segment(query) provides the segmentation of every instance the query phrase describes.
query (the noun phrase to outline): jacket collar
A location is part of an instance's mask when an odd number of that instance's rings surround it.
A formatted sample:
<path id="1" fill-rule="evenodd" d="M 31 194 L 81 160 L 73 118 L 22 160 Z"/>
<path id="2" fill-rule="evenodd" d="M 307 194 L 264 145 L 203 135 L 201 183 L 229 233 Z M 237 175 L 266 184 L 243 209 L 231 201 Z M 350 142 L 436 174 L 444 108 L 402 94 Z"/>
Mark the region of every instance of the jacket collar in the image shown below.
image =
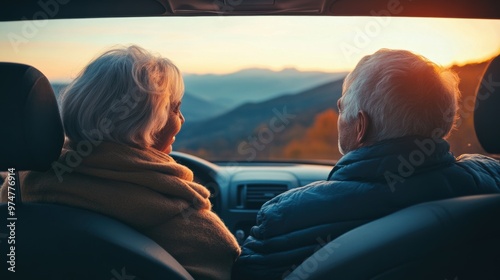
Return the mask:
<path id="1" fill-rule="evenodd" d="M 373 145 L 357 149 L 348 153 L 339 160 L 331 172 L 329 176 L 328 180 L 350 181 L 354 180 L 365 181 L 373 181 L 386 180 L 388 175 L 397 178 L 405 178 L 428 170 L 442 167 L 454 163 L 455 159 L 449 150 L 450 147 L 447 141 L 442 139 L 428 138 L 416 136 L 407 136 L 403 137 L 381 141 Z"/>

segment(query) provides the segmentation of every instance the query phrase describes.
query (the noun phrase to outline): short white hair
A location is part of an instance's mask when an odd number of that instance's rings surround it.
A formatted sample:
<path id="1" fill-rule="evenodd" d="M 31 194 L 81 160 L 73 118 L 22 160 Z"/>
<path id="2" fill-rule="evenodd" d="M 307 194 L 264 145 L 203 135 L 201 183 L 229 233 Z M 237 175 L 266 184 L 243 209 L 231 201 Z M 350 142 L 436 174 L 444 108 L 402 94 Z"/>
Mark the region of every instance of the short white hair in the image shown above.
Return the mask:
<path id="1" fill-rule="evenodd" d="M 166 124 L 171 104 L 180 101 L 184 92 L 184 83 L 179 69 L 169 60 L 158 55 L 153 55 L 140 47 L 133 45 L 128 47 L 120 47 L 109 50 L 90 62 L 61 95 L 62 117 L 65 131 L 68 138 L 73 141 L 90 140 L 102 140 L 120 143 L 140 148 L 149 148 L 155 144 L 156 140 L 155 136 Z"/>
<path id="2" fill-rule="evenodd" d="M 373 54 L 363 57 L 352 72 L 345 78 L 341 103 L 341 113 L 344 119 L 349 122 L 355 119 L 359 111 L 363 110 L 367 113 L 371 121 L 372 127 L 368 133 L 368 140 L 375 141 L 413 135 L 436 138 L 441 137 L 447 137 L 456 122 L 458 105 L 460 94 L 458 87 L 459 77 L 452 71 L 439 66 L 424 57 L 405 50 L 397 50 L 381 49 Z"/>

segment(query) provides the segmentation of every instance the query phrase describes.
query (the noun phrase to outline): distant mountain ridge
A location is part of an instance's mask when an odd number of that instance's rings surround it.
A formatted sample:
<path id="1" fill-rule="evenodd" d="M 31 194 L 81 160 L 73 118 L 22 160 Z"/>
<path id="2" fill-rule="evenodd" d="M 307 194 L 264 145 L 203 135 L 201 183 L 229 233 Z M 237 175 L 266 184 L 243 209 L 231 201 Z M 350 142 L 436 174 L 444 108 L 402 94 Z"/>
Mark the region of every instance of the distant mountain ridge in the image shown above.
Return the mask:
<path id="1" fill-rule="evenodd" d="M 221 104 L 227 107 L 233 108 L 239 105 L 249 102 L 258 102 L 270 99 L 286 94 L 297 93 L 331 81 L 337 80 L 344 77 L 347 73 L 343 72 L 333 73 L 314 71 L 300 71 L 294 68 L 286 68 L 280 71 L 274 71 L 269 69 L 253 68 L 241 70 L 233 73 L 221 75 L 215 74 L 188 74 L 184 75 L 184 79 L 186 87 L 194 96 L 207 100 Z"/>
<path id="2" fill-rule="evenodd" d="M 189 93 L 185 93 L 182 100 L 181 110 L 183 114 L 187 121 L 192 122 L 199 121 L 208 119 L 216 116 L 226 112 L 228 108 L 218 103 L 205 100 L 195 96 Z"/>

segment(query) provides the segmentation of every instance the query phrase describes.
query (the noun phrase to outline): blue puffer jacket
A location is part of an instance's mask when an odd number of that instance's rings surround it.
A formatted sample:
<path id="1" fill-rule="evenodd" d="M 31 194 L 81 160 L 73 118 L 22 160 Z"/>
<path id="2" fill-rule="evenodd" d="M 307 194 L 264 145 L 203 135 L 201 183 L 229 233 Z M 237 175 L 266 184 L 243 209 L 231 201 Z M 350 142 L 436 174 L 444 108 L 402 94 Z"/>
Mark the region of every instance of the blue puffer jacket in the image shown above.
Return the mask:
<path id="1" fill-rule="evenodd" d="M 344 233 L 358 226 L 414 204 L 459 196 L 500 192 L 500 163 L 496 160 L 480 155 L 463 155 L 456 159 L 449 151 L 449 144 L 441 139 L 437 140 L 414 137 L 405 137 L 385 141 L 350 152 L 340 159 L 327 180 L 313 183 L 303 187 L 291 190 L 276 197 L 263 205 L 257 216 L 257 222 L 243 246 L 243 252 L 233 269 L 233 279 L 281 279 L 315 251 L 323 245 Z"/>

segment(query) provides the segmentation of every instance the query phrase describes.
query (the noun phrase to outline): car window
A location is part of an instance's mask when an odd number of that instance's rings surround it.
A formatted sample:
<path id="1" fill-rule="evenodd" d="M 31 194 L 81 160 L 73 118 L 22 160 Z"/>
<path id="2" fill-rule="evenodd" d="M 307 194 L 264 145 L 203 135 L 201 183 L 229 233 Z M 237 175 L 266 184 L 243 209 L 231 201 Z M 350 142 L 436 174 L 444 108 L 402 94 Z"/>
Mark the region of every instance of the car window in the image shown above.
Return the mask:
<path id="1" fill-rule="evenodd" d="M 453 68 L 460 76 L 462 96 L 457 127 L 449 139 L 453 152 L 457 155 L 465 153 L 484 153 L 475 136 L 473 125 L 474 93 L 489 60 L 500 53 L 500 20 L 378 17 L 286 17 L 268 16 L 230 17 L 215 16 L 211 17 L 82 19 L 0 22 L 0 61 L 20 62 L 35 66 L 48 76 L 57 95 L 91 59 L 113 46 L 136 44 L 169 58 L 184 72 L 185 92 L 181 109 L 187 120 L 174 145 L 174 150 L 186 152 L 214 161 L 238 161 L 273 160 L 286 161 L 309 160 L 335 160 L 341 157 L 337 147 L 337 100 L 341 96 L 342 80 L 363 56 L 382 48 L 406 49 L 423 55 L 444 66 Z"/>

